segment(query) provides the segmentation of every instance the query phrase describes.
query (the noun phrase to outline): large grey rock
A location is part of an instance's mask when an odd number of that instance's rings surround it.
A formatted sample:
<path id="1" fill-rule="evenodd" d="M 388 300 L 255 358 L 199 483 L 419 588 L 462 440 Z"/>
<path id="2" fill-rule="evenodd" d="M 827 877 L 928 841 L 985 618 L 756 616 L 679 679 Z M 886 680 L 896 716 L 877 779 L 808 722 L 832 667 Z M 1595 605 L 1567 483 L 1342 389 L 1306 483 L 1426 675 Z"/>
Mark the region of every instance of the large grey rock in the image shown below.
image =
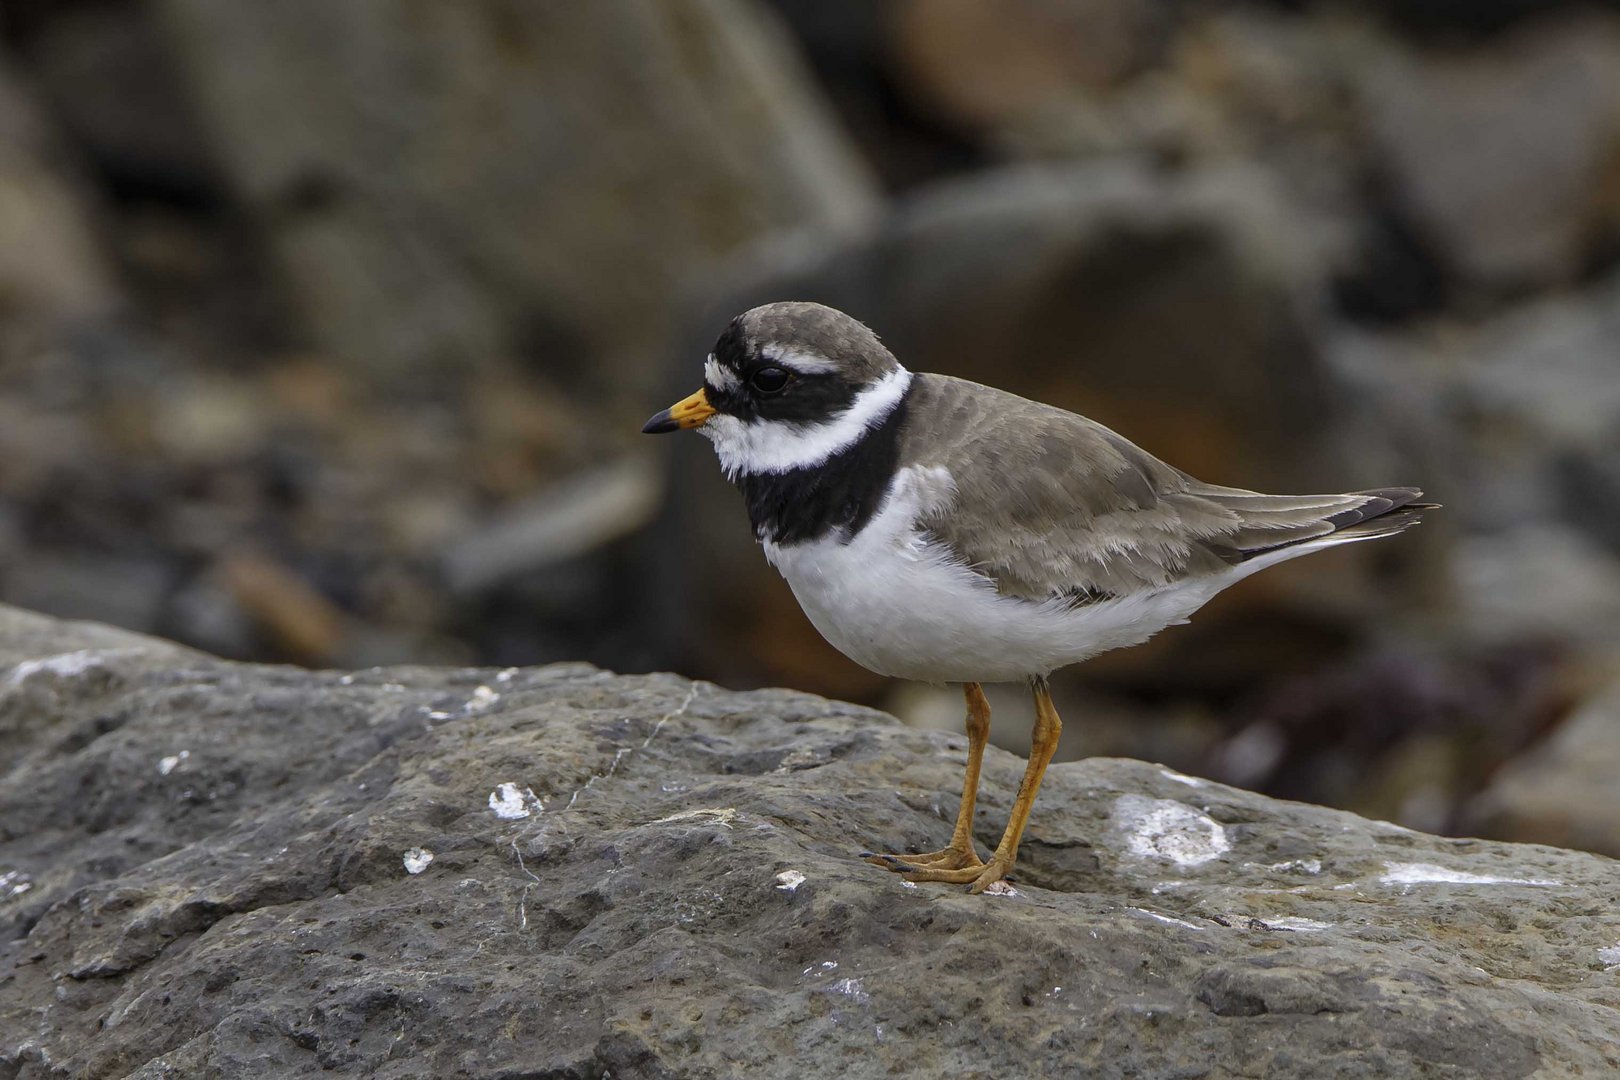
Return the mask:
<path id="1" fill-rule="evenodd" d="M 121 302 L 112 274 L 93 232 L 94 206 L 83 178 L 56 136 L 29 88 L 19 80 L 8 63 L 0 63 L 0 307 L 8 337 L 17 337 L 20 326 L 51 331 L 107 318 Z M 16 348 L 9 342 L 0 341 L 9 353 Z"/>
<path id="2" fill-rule="evenodd" d="M 383 373 L 511 355 L 534 358 L 552 377 L 608 394 L 645 392 L 643 359 L 662 340 L 680 298 L 723 256 L 773 229 L 847 226 L 863 216 L 873 197 L 869 180 L 808 80 L 784 35 L 750 0 L 613 1 L 585 4 L 468 3 L 424 6 L 399 0 L 354 4 L 165 0 L 159 5 L 194 98 L 232 181 L 268 235 L 300 314 L 318 342 L 346 361 Z"/>
<path id="3" fill-rule="evenodd" d="M 1620 206 L 1613 197 L 1616 155 L 1620 153 L 1620 20 L 1605 12 L 1528 24 L 1477 50 L 1391 51 L 1359 71 L 1361 96 L 1378 158 L 1411 220 L 1458 277 L 1467 284 L 1495 289 L 1564 284 L 1575 278 L 1593 253 L 1620 229 Z"/>
<path id="4" fill-rule="evenodd" d="M 1603 648 L 1620 645 L 1620 557 L 1574 527 L 1556 521 L 1520 524 L 1493 532 L 1470 535 L 1460 540 L 1448 569 L 1456 602 L 1446 615 L 1453 621 L 1458 637 L 1485 642 L 1540 640 Z"/>
<path id="5" fill-rule="evenodd" d="M 967 0 L 906 0 L 890 6 L 890 34 L 896 67 L 907 89 L 939 115 L 973 128 L 994 129 L 1020 123 L 1039 123 L 1042 115 L 1085 106 L 1089 97 L 1116 85 L 1159 57 L 1169 30 L 1166 9 L 1141 0 L 1019 0 L 993 8 Z"/>
<path id="6" fill-rule="evenodd" d="M 24 48 L 30 70 L 65 134 L 94 162 L 101 180 L 124 191 L 196 198 L 218 183 L 207 141 L 201 134 L 149 5 L 140 4 L 61 6 L 39 21 Z"/>
<path id="7" fill-rule="evenodd" d="M 1620 639 L 1620 378 L 1620 275 L 1589 287 L 1522 306 L 1450 337 L 1447 353 L 1429 366 L 1445 369 L 1438 388 L 1453 438 L 1458 515 L 1469 531 L 1450 570 L 1457 583 L 1455 618 L 1471 637 L 1540 636 L 1612 644 Z"/>
<path id="8" fill-rule="evenodd" d="M 0 800 L 0 1076 L 283 1076 L 326 1070 L 381 1076 L 623 1077 L 844 1075 L 1482 1077 L 1606 1075 L 1620 1068 L 1620 864 L 1555 849 L 1435 838 L 1317 807 L 1277 802 L 1130 760 L 1058 765 L 1048 777 L 1013 892 L 972 898 L 954 887 L 912 886 L 852 858 L 857 849 L 940 845 L 949 833 L 963 740 L 904 729 L 880 714 L 783 690 L 736 694 L 666 675 L 621 677 L 579 665 L 508 671 L 397 669 L 340 674 L 229 663 L 6 609 L 1 613 Z M 994 749 L 987 759 L 980 840 L 993 838 L 1022 763 Z"/>
<path id="9" fill-rule="evenodd" d="M 1620 639 L 1620 378 L 1620 274 L 1583 287 L 1514 306 L 1488 319 L 1440 323 L 1427 335 L 1341 334 L 1331 339 L 1330 360 L 1335 370 L 1364 396 L 1381 401 L 1379 424 L 1427 444 L 1423 483 L 1447 508 L 1432 524 L 1457 528 L 1449 563 L 1435 567 L 1429 580 L 1450 582 L 1448 603 L 1435 606 L 1456 638 L 1475 641 L 1540 639 L 1611 645 Z"/>
<path id="10" fill-rule="evenodd" d="M 1543 843 L 1555 843 L 1620 857 L 1620 792 L 1614 780 L 1620 773 L 1620 681 L 1611 679 L 1586 698 L 1544 743 L 1510 763 L 1474 801 L 1470 816 L 1473 825 L 1491 835 Z"/>
<path id="11" fill-rule="evenodd" d="M 1620 21 L 1613 12 L 1531 2 L 1521 12 L 1539 15 L 1486 40 L 1401 36 L 1389 20 L 1314 7 L 1303 13 L 1272 5 L 1199 5 L 1174 9 L 1132 0 L 1046 0 L 995 7 L 947 0 L 892 4 L 891 76 L 925 109 L 993 155 L 1065 159 L 1129 156 L 1178 166 L 1241 160 L 1267 169 L 1303 219 L 1347 311 L 1373 322 L 1398 321 L 1456 300 L 1569 284 L 1612 249 L 1620 228 L 1613 169 L 1620 142 Z M 1385 5 L 1424 22 L 1420 4 Z M 1458 3 L 1458 16 L 1472 16 L 1493 6 Z"/>
<path id="12" fill-rule="evenodd" d="M 1589 287 L 1516 308 L 1477 327 L 1472 334 L 1456 342 L 1455 399 L 1477 445 L 1468 480 L 1477 496 L 1465 511 L 1482 527 L 1555 515 L 1587 527 L 1598 538 L 1620 551 L 1620 378 L 1620 273 Z"/>

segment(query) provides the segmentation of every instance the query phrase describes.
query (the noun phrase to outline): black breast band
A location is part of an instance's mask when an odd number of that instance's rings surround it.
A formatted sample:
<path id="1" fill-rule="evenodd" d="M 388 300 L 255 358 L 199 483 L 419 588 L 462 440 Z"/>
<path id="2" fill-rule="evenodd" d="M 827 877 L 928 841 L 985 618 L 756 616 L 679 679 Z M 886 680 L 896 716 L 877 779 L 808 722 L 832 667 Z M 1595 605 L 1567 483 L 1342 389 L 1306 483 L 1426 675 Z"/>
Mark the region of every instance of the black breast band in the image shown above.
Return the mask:
<path id="1" fill-rule="evenodd" d="M 739 475 L 735 481 L 743 495 L 757 538 L 785 545 L 819 539 L 836 530 L 841 532 L 845 543 L 875 515 L 898 468 L 899 437 L 911 392 L 910 387 L 889 413 L 857 441 L 817 465 L 785 472 Z"/>

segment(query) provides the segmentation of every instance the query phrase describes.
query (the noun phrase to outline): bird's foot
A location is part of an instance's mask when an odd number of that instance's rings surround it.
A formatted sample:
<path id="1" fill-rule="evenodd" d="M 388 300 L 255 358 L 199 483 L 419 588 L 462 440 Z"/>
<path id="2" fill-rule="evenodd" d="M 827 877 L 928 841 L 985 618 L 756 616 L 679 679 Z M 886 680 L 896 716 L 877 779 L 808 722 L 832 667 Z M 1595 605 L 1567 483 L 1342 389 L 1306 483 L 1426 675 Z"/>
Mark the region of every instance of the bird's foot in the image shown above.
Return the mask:
<path id="1" fill-rule="evenodd" d="M 906 880 L 914 882 L 938 882 L 969 885 L 969 893 L 981 893 L 992 884 L 1003 879 L 1012 870 L 1012 862 L 993 855 L 989 863 L 982 862 L 972 850 L 948 848 L 937 852 L 915 855 L 865 854 L 866 860 L 902 875 Z"/>
<path id="2" fill-rule="evenodd" d="M 951 846 L 934 852 L 914 854 L 884 854 L 863 852 L 862 857 L 865 861 L 892 871 L 903 874 L 922 869 L 956 870 L 971 867 L 981 868 L 985 866 L 970 846 Z"/>
<path id="3" fill-rule="evenodd" d="M 966 887 L 968 892 L 981 892 L 1007 876 L 1014 866 L 991 855 L 989 862 L 949 869 L 942 866 L 922 866 L 906 874 L 906 881 L 941 881 Z"/>
<path id="4" fill-rule="evenodd" d="M 975 894 L 981 893 L 992 884 L 1003 879 L 1012 868 L 1010 860 L 1005 861 L 993 855 L 989 863 L 980 863 L 952 869 L 934 866 L 918 867 L 909 871 L 901 871 L 906 880 L 917 882 L 939 882 L 969 885 L 968 892 Z"/>

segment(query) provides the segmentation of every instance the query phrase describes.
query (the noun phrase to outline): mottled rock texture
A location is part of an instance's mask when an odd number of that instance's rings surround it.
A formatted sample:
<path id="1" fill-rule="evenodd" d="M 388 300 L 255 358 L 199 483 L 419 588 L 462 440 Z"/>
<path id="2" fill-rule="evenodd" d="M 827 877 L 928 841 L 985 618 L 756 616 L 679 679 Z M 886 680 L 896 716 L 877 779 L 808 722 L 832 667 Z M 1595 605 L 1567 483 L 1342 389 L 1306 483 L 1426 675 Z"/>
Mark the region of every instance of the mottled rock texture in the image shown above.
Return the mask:
<path id="1" fill-rule="evenodd" d="M 1556 849 L 1440 839 L 1320 808 L 1283 803 L 1125 760 L 1058 765 L 1043 790 L 1014 893 L 971 897 L 954 888 L 915 887 L 853 858 L 860 848 L 940 846 L 949 834 L 964 741 L 905 729 L 882 714 L 785 691 L 734 693 L 671 676 L 618 676 L 576 664 L 510 671 L 397 669 L 345 674 L 227 663 L 122 634 L 0 609 L 0 1076 L 288 1076 L 327 1070 L 376 1076 L 631 1077 L 800 1075 L 1486 1077 L 1613 1075 L 1620 1065 L 1620 863 Z M 994 749 L 987 759 L 979 840 L 993 840 L 1022 763 Z"/>

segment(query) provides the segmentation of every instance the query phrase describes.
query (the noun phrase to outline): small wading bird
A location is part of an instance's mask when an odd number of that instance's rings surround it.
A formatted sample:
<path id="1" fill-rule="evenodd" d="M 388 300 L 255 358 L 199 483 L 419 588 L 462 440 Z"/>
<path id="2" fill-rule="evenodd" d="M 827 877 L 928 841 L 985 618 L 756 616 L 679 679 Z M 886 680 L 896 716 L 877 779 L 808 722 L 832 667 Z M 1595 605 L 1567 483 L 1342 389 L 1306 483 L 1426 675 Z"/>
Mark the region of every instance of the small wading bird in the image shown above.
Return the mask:
<path id="1" fill-rule="evenodd" d="M 950 846 L 927 854 L 866 854 L 868 860 L 913 880 L 964 883 L 979 893 L 1012 870 L 1023 829 L 1062 728 L 1046 684 L 1050 672 L 1112 649 L 1140 643 L 1167 625 L 1183 622 L 1216 593 L 1266 566 L 1329 547 L 1399 533 L 1429 508 L 1415 488 L 1399 487 L 1342 494 L 1278 496 L 1202 483 L 1082 416 L 962 379 L 907 371 L 864 324 L 824 305 L 793 302 L 759 306 L 732 320 L 706 361 L 703 388 L 646 422 L 646 434 L 697 428 L 712 441 L 724 473 L 741 490 L 757 538 L 819 632 L 850 659 L 884 676 L 964 685 L 969 752 L 962 798 Z M 990 711 L 981 683 L 1030 682 L 1036 717 L 1028 765 L 1000 842 L 987 863 L 974 850 L 971 828 Z"/>

